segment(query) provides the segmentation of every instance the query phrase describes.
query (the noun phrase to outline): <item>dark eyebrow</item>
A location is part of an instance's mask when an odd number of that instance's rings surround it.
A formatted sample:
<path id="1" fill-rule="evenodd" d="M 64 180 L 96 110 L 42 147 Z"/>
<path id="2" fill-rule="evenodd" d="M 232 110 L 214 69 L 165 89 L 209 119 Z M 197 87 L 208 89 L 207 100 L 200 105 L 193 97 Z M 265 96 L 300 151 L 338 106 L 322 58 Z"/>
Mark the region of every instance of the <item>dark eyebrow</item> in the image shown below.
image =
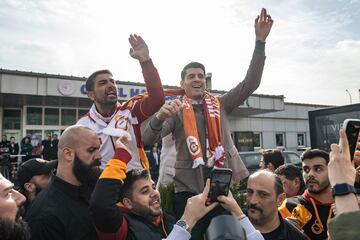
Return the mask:
<path id="1" fill-rule="evenodd" d="M 140 191 L 141 192 L 144 190 L 149 188 L 149 186 L 145 186 L 141 188 Z"/>
<path id="2" fill-rule="evenodd" d="M 12 190 L 14 186 L 12 183 L 11 185 L 5 188 L 4 188 L 2 192 L 4 192 L 4 193 Z"/>

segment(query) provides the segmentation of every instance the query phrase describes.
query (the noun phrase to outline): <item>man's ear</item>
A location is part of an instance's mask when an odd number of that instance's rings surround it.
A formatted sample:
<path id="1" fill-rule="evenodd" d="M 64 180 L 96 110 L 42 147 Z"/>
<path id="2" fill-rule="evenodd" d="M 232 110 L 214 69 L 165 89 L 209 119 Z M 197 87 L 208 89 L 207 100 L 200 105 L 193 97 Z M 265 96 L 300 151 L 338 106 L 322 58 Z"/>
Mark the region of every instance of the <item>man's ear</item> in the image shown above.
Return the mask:
<path id="1" fill-rule="evenodd" d="M 185 80 L 180 80 L 180 86 L 183 90 L 184 89 L 184 85 L 183 87 L 184 83 Z"/>
<path id="2" fill-rule="evenodd" d="M 93 102 L 95 98 L 94 95 L 94 91 L 89 91 L 88 90 L 87 95 Z"/>
<path id="3" fill-rule="evenodd" d="M 275 170 L 275 169 L 274 165 L 270 162 L 265 166 L 271 171 L 274 172 Z"/>
<path id="4" fill-rule="evenodd" d="M 27 182 L 24 184 L 24 188 L 27 192 L 31 193 L 35 192 L 35 187 L 33 183 Z"/>
<path id="5" fill-rule="evenodd" d="M 124 198 L 122 202 L 123 202 L 123 204 L 127 209 L 132 210 L 133 207 L 132 202 L 129 198 Z"/>
<path id="6" fill-rule="evenodd" d="M 294 180 L 295 185 L 296 187 L 300 187 L 300 181 L 301 181 L 297 176 Z"/>
<path id="7" fill-rule="evenodd" d="M 286 194 L 285 193 L 281 193 L 277 198 L 277 207 L 280 207 L 282 203 L 286 198 Z"/>
<path id="8" fill-rule="evenodd" d="M 62 153 L 64 158 L 68 163 L 73 161 L 74 159 L 74 154 L 73 150 L 68 147 L 65 147 L 62 149 Z"/>

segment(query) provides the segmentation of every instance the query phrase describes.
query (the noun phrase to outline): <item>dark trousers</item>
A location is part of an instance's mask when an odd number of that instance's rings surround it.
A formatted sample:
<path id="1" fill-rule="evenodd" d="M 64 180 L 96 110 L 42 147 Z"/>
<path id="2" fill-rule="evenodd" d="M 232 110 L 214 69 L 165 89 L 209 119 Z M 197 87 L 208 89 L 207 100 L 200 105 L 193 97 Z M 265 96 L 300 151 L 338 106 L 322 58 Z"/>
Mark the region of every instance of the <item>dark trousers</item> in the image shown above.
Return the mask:
<path id="1" fill-rule="evenodd" d="M 202 218 L 198 221 L 192 230 L 191 235 L 191 239 L 189 240 L 200 240 L 204 239 L 204 235 L 210 223 L 212 218 L 219 215 L 230 214 L 220 205 L 216 207 Z M 174 210 L 174 214 L 177 222 L 182 216 L 187 202 L 187 199 L 195 195 L 196 194 L 194 194 L 190 192 L 178 192 L 180 193 L 175 193 L 174 198 L 173 206 Z"/>

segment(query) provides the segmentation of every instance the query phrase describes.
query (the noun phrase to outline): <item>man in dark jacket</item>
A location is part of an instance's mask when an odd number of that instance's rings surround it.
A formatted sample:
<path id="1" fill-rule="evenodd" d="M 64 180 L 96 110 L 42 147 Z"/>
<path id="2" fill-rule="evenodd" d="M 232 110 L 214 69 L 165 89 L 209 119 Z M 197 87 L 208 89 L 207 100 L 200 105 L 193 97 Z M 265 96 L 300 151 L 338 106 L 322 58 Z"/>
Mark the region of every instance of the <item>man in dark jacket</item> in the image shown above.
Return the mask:
<path id="1" fill-rule="evenodd" d="M 130 153 L 120 140 L 116 140 L 116 147 L 115 156 L 109 160 L 100 177 L 93 192 L 90 202 L 90 210 L 93 221 L 97 229 L 98 236 L 100 240 L 113 240 L 126 239 L 131 240 L 144 239 L 149 240 L 174 239 L 178 240 L 189 239 L 191 230 L 197 221 L 216 206 L 217 202 L 206 206 L 207 197 L 210 186 L 209 180 L 203 193 L 195 196 L 189 199 L 184 213 L 180 220 L 174 225 L 174 218 L 162 212 L 160 194 L 156 188 L 147 169 L 133 169 L 126 173 L 128 163 L 132 157 Z"/>
<path id="2" fill-rule="evenodd" d="M 261 232 L 265 240 L 271 240 L 288 239 L 295 240 L 300 239 L 305 240 L 306 238 L 298 229 L 286 220 L 283 219 L 278 211 L 278 209 L 285 197 L 281 180 L 277 175 L 267 170 L 260 170 L 250 175 L 247 186 L 247 193 L 246 198 L 248 209 L 247 213 L 251 223 L 253 224 L 255 228 Z"/>

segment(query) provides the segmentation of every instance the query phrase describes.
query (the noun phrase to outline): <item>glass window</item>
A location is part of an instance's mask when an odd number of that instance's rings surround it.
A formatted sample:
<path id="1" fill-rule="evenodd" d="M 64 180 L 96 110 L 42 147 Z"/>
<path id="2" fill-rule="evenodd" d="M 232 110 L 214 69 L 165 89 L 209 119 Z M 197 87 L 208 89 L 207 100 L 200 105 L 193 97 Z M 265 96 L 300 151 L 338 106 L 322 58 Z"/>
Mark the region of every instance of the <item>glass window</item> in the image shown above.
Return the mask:
<path id="1" fill-rule="evenodd" d="M 261 143 L 261 133 L 254 133 L 253 136 L 253 146 L 259 148 L 260 148 L 262 144 Z"/>
<path id="2" fill-rule="evenodd" d="M 72 125 L 76 123 L 76 109 L 61 109 L 61 125 Z"/>
<path id="3" fill-rule="evenodd" d="M 276 136 L 276 145 L 277 147 L 281 147 L 285 146 L 284 135 L 283 133 L 277 133 Z"/>
<path id="4" fill-rule="evenodd" d="M 43 139 L 46 139 L 48 135 L 53 136 L 55 134 L 58 136 L 60 136 L 60 131 L 58 130 L 46 130 L 44 131 L 44 135 Z"/>
<path id="5" fill-rule="evenodd" d="M 45 125 L 59 125 L 59 109 L 55 108 L 45 108 Z"/>
<path id="6" fill-rule="evenodd" d="M 26 136 L 30 137 L 31 141 L 31 143 L 34 147 L 37 146 L 41 146 L 42 138 L 42 130 L 27 130 L 26 132 Z"/>
<path id="7" fill-rule="evenodd" d="M 21 110 L 11 109 L 4 109 L 3 115 L 4 113 L 3 122 L 3 128 L 6 129 L 20 129 L 21 121 Z"/>
<path id="8" fill-rule="evenodd" d="M 82 118 L 84 116 L 89 112 L 89 109 L 78 109 L 78 119 Z"/>
<path id="9" fill-rule="evenodd" d="M 27 110 L 27 124 L 30 125 L 42 125 L 42 108 L 30 107 L 28 107 Z"/>
<path id="10" fill-rule="evenodd" d="M 305 134 L 303 133 L 299 133 L 297 134 L 297 138 L 298 146 L 300 147 L 304 147 L 305 145 Z"/>

